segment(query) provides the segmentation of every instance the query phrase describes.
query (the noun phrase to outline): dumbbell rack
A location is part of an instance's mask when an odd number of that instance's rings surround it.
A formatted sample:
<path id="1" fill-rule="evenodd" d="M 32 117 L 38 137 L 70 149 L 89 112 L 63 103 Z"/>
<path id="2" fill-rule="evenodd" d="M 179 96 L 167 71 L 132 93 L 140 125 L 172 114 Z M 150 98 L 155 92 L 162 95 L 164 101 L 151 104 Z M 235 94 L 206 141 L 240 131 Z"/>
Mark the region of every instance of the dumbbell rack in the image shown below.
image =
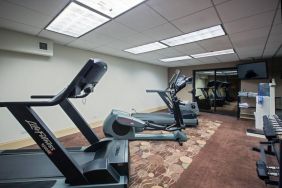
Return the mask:
<path id="1" fill-rule="evenodd" d="M 280 188 L 282 188 L 282 174 L 280 173 L 280 169 L 282 169 L 282 153 L 281 155 L 282 149 L 282 120 L 276 115 L 274 115 L 270 117 L 264 116 L 263 119 L 263 128 L 264 134 L 268 141 L 260 143 L 260 159 L 256 162 L 257 168 L 257 173 L 260 179 L 264 180 L 266 184 L 275 185 L 276 185 Z M 277 161 L 278 165 L 274 166 L 272 166 L 268 165 L 267 159 L 267 155 L 271 155 L 276 156 Z"/>

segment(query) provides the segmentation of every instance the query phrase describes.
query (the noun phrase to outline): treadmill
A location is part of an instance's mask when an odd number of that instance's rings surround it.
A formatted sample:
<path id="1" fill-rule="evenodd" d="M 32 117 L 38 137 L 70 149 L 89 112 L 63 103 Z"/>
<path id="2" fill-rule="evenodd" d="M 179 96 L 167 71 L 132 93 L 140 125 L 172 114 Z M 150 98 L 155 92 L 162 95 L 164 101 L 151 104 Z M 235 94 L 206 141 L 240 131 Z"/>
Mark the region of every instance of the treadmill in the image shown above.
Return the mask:
<path id="1" fill-rule="evenodd" d="M 69 98 L 84 98 L 90 94 L 107 69 L 107 65 L 100 60 L 90 59 L 73 80 L 70 85 L 50 100 L 40 101 L 16 102 L 0 102 L 0 107 L 6 107 L 20 123 L 42 150 L 42 152 L 38 152 L 38 150 L 0 151 L 0 188 L 20 187 L 23 188 L 42 187 L 46 188 L 65 187 L 90 187 L 97 188 L 108 187 L 119 188 L 128 186 L 128 140 L 114 140 L 110 138 L 99 139 L 73 105 L 70 103 Z M 45 107 L 59 105 L 69 109 L 67 114 L 90 143 L 89 147 L 79 150 L 67 150 L 59 141 L 39 116 L 32 108 L 35 107 Z"/>
<path id="2" fill-rule="evenodd" d="M 146 122 L 152 123 L 160 125 L 169 126 L 175 123 L 174 113 L 172 99 L 171 101 L 172 96 L 176 96 L 177 92 L 178 92 L 186 86 L 187 82 L 187 81 L 191 81 L 191 78 L 187 78 L 187 77 L 180 76 L 180 72 L 181 71 L 177 70 L 173 77 L 170 80 L 168 89 L 164 90 L 147 90 L 147 92 L 157 92 L 166 104 L 168 106 L 169 112 L 147 113 L 134 113 L 130 114 L 135 118 L 140 119 Z M 197 114 L 191 111 L 189 111 L 181 110 L 183 121 L 183 122 L 186 126 L 187 127 L 196 127 L 198 124 Z M 179 108 L 184 109 L 180 107 L 183 105 L 180 105 Z"/>
<path id="3" fill-rule="evenodd" d="M 207 85 L 207 88 L 211 89 L 212 93 L 210 96 L 211 104 L 216 106 L 221 107 L 225 104 L 225 98 L 220 95 L 219 90 L 222 86 L 222 82 L 220 81 L 209 81 Z"/>

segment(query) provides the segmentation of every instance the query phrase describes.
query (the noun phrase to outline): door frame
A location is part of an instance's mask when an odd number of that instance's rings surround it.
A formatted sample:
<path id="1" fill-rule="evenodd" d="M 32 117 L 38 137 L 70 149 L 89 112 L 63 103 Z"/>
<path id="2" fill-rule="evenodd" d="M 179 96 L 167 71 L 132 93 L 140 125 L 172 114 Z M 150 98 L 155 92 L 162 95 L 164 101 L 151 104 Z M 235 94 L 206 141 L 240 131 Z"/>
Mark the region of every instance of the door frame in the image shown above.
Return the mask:
<path id="1" fill-rule="evenodd" d="M 192 85 L 193 89 L 192 88 L 192 92 L 193 90 L 192 95 L 193 93 L 192 98 L 193 102 L 196 102 L 195 95 L 196 94 L 195 81 L 196 72 L 205 71 L 214 71 L 214 80 L 216 80 L 216 72 L 220 70 L 228 70 L 232 69 L 234 70 L 238 70 L 237 67 L 227 67 L 225 68 L 215 68 L 199 69 L 193 70 L 193 81 Z M 227 114 L 221 113 L 216 111 L 216 106 L 215 104 L 212 111 L 207 111 L 209 110 L 205 111 L 205 109 L 203 112 L 213 113 L 218 114 L 225 115 L 229 115 Z M 239 81 L 239 90 L 241 90 L 241 81 Z M 235 112 L 234 116 L 236 116 L 237 112 Z M 238 80 L 240 80 L 239 77 Z M 239 103 L 239 101 L 236 102 Z M 238 107 L 238 104 L 237 105 Z M 238 112 L 238 109 L 237 110 Z"/>

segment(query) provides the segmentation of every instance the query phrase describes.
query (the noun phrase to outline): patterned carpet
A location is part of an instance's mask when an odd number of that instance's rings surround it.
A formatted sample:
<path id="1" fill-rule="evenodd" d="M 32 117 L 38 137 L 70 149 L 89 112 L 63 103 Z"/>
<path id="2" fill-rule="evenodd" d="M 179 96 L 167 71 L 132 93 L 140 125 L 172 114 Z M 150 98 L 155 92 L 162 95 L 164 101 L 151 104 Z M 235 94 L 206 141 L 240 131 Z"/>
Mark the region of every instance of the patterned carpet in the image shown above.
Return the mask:
<path id="1" fill-rule="evenodd" d="M 191 128 L 184 130 L 189 136 L 189 140 L 182 145 L 184 146 L 180 146 L 178 142 L 168 141 L 134 141 L 130 142 L 130 156 L 131 161 L 130 174 L 130 188 L 164 188 L 169 187 L 175 183 L 180 177 L 184 170 L 188 168 L 193 159 L 199 152 L 204 146 L 209 138 L 213 135 L 215 131 L 222 123 L 221 121 L 212 121 L 205 119 L 199 118 L 199 124 L 197 128 Z"/>
<path id="2" fill-rule="evenodd" d="M 222 121 L 214 120 L 213 121 L 209 120 L 210 114 L 208 115 L 203 115 L 198 118 L 200 124 L 195 128 L 189 128 L 185 130 L 189 138 L 188 141 L 183 143 L 181 147 L 178 142 L 170 141 L 130 141 L 130 188 L 162 188 L 171 187 L 180 177 L 184 170 L 188 168 L 193 159 L 205 145 L 206 143 L 222 123 Z M 66 136 L 59 139 L 64 145 L 66 147 L 84 146 L 89 144 L 79 132 L 71 135 Z M 100 138 L 104 137 L 102 127 L 99 127 L 94 129 Z M 34 148 L 38 148 L 36 144 L 31 146 L 25 147 L 27 149 Z M 157 134 L 157 131 L 153 132 Z"/>

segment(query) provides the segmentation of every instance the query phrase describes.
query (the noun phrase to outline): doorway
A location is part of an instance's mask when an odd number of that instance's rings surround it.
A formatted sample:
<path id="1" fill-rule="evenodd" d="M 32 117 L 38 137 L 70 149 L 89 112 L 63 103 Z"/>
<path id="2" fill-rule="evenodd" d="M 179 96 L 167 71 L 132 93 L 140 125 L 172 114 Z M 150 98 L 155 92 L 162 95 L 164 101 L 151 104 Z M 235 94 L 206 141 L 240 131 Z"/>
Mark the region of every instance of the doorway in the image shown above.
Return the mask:
<path id="1" fill-rule="evenodd" d="M 194 70 L 193 73 L 194 80 L 193 81 L 193 100 L 197 102 L 199 107 L 200 111 L 228 115 L 236 116 L 237 112 L 237 95 L 240 89 L 240 81 L 238 77 L 237 68 L 225 68 L 223 69 L 216 69 L 198 70 Z"/>

